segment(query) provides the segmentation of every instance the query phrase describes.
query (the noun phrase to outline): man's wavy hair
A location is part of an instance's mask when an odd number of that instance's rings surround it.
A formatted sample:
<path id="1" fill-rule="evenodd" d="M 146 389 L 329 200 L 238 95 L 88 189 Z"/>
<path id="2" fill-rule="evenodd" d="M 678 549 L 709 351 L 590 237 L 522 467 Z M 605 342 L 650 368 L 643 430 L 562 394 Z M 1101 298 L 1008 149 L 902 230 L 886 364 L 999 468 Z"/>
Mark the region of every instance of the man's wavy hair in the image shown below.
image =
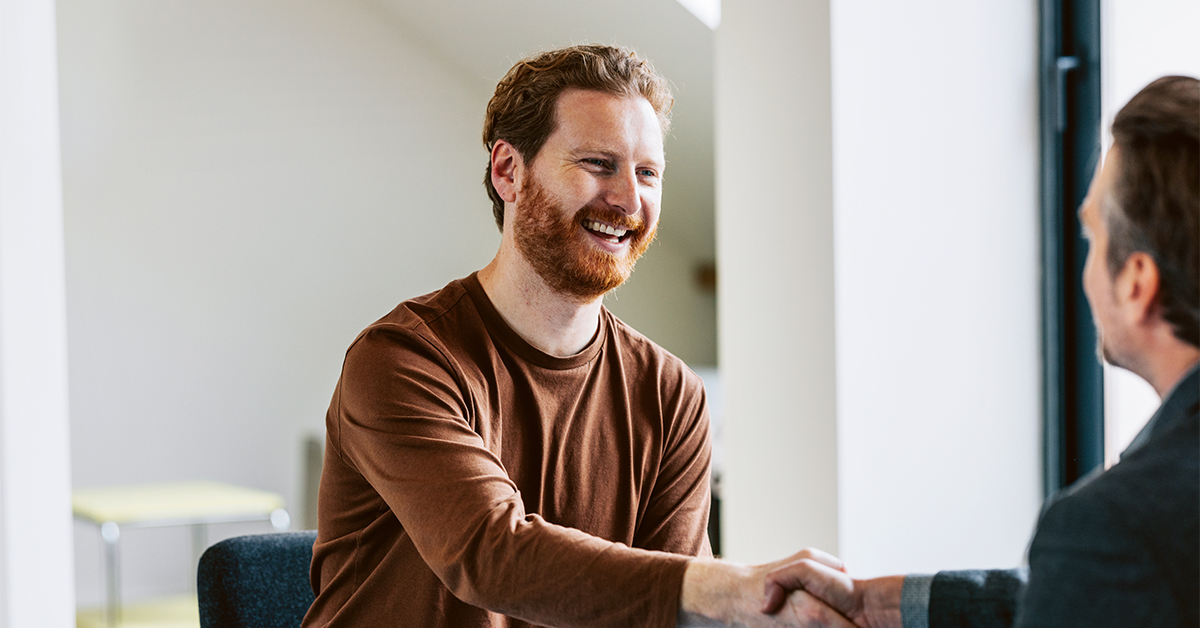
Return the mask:
<path id="1" fill-rule="evenodd" d="M 1164 319 L 1171 325 L 1175 337 L 1200 348 L 1200 173 L 1200 81 L 1192 77 L 1170 76 L 1155 80 L 1131 99 L 1115 117 L 1112 127 L 1113 140 L 1119 155 L 1112 192 L 1101 202 L 1102 212 L 1109 235 L 1107 261 L 1111 275 L 1116 278 L 1132 253 L 1139 251 L 1149 254 L 1160 270 L 1160 303 Z"/>
<path id="2" fill-rule="evenodd" d="M 493 205 L 493 212 L 497 226 L 503 231 L 504 203 L 491 181 L 491 152 L 497 140 L 504 140 L 513 146 L 527 164 L 532 161 L 556 127 L 555 106 L 561 93 L 569 89 L 592 90 L 620 96 L 642 96 L 649 102 L 656 114 L 664 135 L 669 131 L 670 111 L 674 101 L 667 80 L 657 73 L 649 62 L 627 48 L 598 45 L 579 45 L 533 55 L 515 64 L 498 84 L 486 110 L 482 138 L 490 157 L 484 183 Z"/>

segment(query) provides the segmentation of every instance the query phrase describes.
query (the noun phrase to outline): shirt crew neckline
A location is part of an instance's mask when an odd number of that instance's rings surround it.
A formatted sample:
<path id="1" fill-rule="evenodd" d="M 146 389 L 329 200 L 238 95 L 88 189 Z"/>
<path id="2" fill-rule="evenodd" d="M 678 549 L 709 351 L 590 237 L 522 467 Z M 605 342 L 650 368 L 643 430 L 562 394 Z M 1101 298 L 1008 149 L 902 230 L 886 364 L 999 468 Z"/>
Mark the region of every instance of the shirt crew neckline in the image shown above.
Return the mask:
<path id="1" fill-rule="evenodd" d="M 536 348 L 523 338 L 507 323 L 496 309 L 478 279 L 476 270 L 462 281 L 466 290 L 489 333 L 508 349 L 522 359 L 534 365 L 551 370 L 567 370 L 577 368 L 586 364 L 593 360 L 601 350 L 608 323 L 605 309 L 601 308 L 599 325 L 596 334 L 580 352 L 572 356 L 560 357 L 548 354 Z"/>

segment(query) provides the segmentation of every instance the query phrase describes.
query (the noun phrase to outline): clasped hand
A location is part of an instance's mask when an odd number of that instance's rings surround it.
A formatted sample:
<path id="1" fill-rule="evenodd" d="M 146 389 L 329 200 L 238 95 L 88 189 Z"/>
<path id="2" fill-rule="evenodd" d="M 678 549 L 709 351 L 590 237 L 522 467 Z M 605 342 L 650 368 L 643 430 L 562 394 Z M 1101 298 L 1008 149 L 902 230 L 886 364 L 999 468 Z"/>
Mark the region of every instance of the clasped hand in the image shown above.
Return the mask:
<path id="1" fill-rule="evenodd" d="M 855 580 L 849 576 L 843 563 L 836 557 L 822 551 L 810 548 L 772 565 L 766 576 L 762 611 L 779 619 L 788 624 L 812 628 L 900 628 L 899 600 L 903 577 L 898 576 L 868 580 Z"/>

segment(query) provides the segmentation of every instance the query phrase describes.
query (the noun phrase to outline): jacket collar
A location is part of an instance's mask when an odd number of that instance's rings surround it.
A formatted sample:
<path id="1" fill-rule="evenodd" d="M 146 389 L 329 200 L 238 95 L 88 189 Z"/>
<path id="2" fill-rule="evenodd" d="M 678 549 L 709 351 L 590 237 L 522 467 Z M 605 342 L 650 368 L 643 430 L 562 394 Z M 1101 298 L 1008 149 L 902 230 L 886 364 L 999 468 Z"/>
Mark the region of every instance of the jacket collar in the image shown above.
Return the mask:
<path id="1" fill-rule="evenodd" d="M 1194 412 L 1193 408 L 1200 402 L 1200 364 L 1197 364 L 1178 382 L 1166 396 L 1163 403 L 1126 449 L 1120 454 L 1123 458 L 1144 445 L 1158 432 L 1166 429 L 1172 424 L 1187 417 Z"/>

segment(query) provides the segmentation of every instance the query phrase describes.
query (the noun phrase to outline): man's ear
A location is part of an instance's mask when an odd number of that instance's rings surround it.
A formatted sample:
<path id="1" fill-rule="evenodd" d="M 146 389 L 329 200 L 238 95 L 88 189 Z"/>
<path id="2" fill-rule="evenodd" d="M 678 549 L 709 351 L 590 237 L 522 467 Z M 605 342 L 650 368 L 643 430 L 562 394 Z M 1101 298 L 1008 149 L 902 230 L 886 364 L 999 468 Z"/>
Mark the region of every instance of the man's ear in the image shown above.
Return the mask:
<path id="1" fill-rule="evenodd" d="M 516 195 L 524 166 L 522 158 L 515 148 L 505 140 L 496 140 L 491 152 L 491 181 L 501 199 L 508 203 L 516 202 Z"/>
<path id="2" fill-rule="evenodd" d="M 1158 314 L 1158 303 L 1161 286 L 1160 272 L 1152 256 L 1142 251 L 1136 251 L 1129 256 L 1115 282 L 1116 294 L 1121 307 L 1132 322 L 1143 323 Z"/>

